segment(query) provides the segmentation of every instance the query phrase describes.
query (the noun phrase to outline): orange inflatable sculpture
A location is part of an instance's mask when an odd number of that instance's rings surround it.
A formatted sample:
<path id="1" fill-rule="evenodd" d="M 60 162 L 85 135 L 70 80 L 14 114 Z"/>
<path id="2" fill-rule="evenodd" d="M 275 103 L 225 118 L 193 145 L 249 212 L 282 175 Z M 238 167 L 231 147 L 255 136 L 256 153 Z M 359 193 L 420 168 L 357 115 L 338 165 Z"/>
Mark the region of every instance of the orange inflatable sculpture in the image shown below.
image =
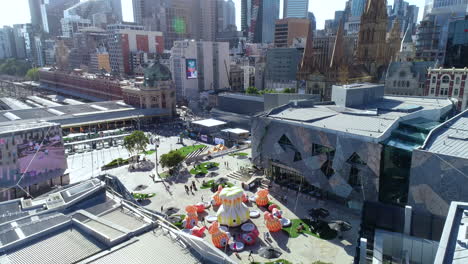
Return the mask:
<path id="1" fill-rule="evenodd" d="M 219 206 L 221 205 L 221 201 L 222 201 L 219 195 L 223 188 L 220 184 L 218 187 L 218 189 L 212 197 L 212 201 L 214 206 Z"/>
<path id="2" fill-rule="evenodd" d="M 266 189 L 262 189 L 258 191 L 257 190 L 256 197 L 256 204 L 259 206 L 265 206 L 267 205 L 269 201 L 268 197 L 269 191 Z"/>
<path id="3" fill-rule="evenodd" d="M 199 204 L 194 205 L 197 209 L 197 213 L 203 213 L 205 210 L 205 205 L 203 203 L 199 203 Z"/>
<path id="4" fill-rule="evenodd" d="M 215 220 L 209 228 L 208 227 L 208 231 L 212 236 L 212 241 L 214 245 L 218 248 L 223 248 L 227 245 L 229 241 L 229 237 L 228 234 L 219 228 L 219 223 L 216 221 Z"/>
<path id="5" fill-rule="evenodd" d="M 265 219 L 267 229 L 271 232 L 276 232 L 281 230 L 282 229 L 282 225 L 280 220 L 278 218 L 274 217 L 272 213 L 268 212 L 265 212 L 264 215 L 264 221 Z"/>
<path id="6" fill-rule="evenodd" d="M 187 213 L 187 214 L 183 222 L 184 226 L 184 228 L 189 229 L 193 228 L 193 227 L 197 226 L 198 222 L 197 208 L 198 207 L 189 205 L 185 209 Z"/>
<path id="7" fill-rule="evenodd" d="M 204 226 L 200 228 L 196 226 L 192 228 L 190 233 L 195 236 L 199 237 L 203 237 L 204 232 L 206 229 L 206 227 Z"/>

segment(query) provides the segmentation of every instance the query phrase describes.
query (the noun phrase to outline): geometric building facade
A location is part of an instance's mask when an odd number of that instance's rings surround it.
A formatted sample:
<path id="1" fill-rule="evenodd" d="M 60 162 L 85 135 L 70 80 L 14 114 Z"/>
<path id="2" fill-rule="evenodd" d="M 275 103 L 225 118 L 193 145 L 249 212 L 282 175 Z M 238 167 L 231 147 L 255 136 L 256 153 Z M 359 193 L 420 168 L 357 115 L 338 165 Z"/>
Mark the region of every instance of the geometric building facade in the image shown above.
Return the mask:
<path id="1" fill-rule="evenodd" d="M 383 97 L 383 87 L 378 85 L 355 84 L 333 88 L 333 103 L 314 104 L 307 101 L 299 101 L 275 108 L 265 114 L 257 116 L 252 122 L 252 160 L 256 165 L 265 169 L 267 175 L 276 182 L 305 193 L 312 192 L 324 197 L 345 203 L 352 208 L 361 208 L 363 201 L 377 201 L 380 197 L 380 177 L 387 168 L 383 165 L 387 158 L 384 154 L 385 147 L 382 143 L 391 138 L 403 120 L 423 118 L 429 122 L 437 121 L 451 110 L 452 106 L 449 100 L 438 101 L 433 99 L 406 97 Z M 358 100 L 367 94 L 367 101 Z"/>
<path id="2" fill-rule="evenodd" d="M 413 208 L 427 210 L 433 214 L 445 216 L 447 215 L 451 202 L 456 201 L 468 202 L 468 192 L 466 191 L 468 170 L 468 135 L 467 131 L 468 125 L 468 111 L 465 111 L 447 121 L 440 126 L 434 129 L 421 148 L 414 150 L 412 160 L 411 175 L 409 189 L 409 203 Z"/>

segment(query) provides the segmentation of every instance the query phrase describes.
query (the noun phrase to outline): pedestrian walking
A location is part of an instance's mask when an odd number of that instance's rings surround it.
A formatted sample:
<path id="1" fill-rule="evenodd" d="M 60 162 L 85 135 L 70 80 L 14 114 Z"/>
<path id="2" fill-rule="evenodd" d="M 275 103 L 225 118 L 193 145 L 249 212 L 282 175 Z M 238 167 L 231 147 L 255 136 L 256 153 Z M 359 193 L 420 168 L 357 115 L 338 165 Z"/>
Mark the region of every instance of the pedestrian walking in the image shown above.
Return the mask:
<path id="1" fill-rule="evenodd" d="M 201 201 L 204 202 L 204 196 L 202 194 L 201 199 Z"/>
<path id="2" fill-rule="evenodd" d="M 161 205 L 161 212 L 163 212 L 163 205 Z"/>
<path id="3" fill-rule="evenodd" d="M 253 252 L 251 249 L 248 256 L 248 260 L 252 262 L 254 262 L 253 253 Z"/>
<path id="4" fill-rule="evenodd" d="M 192 185 L 194 190 L 197 191 L 197 187 L 196 186 L 195 181 L 192 181 Z"/>
<path id="5" fill-rule="evenodd" d="M 193 192 L 193 186 L 191 184 L 190 188 L 190 192 L 194 193 Z"/>

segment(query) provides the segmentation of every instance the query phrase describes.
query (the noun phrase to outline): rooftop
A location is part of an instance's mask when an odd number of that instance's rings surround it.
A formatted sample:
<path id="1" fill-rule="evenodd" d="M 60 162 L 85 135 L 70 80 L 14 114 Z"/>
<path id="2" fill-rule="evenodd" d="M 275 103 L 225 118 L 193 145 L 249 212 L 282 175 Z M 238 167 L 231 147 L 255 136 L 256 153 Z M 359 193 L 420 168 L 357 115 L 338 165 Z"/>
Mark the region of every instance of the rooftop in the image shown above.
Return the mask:
<path id="1" fill-rule="evenodd" d="M 227 124 L 228 123 L 219 120 L 213 119 L 205 119 L 203 120 L 193 121 L 192 123 L 200 126 L 207 127 L 212 127 L 219 126 Z"/>
<path id="2" fill-rule="evenodd" d="M 441 239 L 440 238 L 439 246 L 434 263 L 437 264 L 463 264 L 468 262 L 468 235 L 467 231 L 468 219 L 468 203 L 456 202 L 452 202 L 446 219 Z"/>
<path id="3" fill-rule="evenodd" d="M 239 128 L 231 128 L 229 129 L 225 129 L 221 131 L 226 132 L 227 132 L 235 134 L 241 134 L 250 133 L 250 131 Z"/>
<path id="4" fill-rule="evenodd" d="M 127 200 L 121 197 L 128 197 L 129 193 L 115 177 L 107 175 L 107 179 L 100 180 L 96 178 L 65 187 L 34 199 L 17 199 L 0 203 L 0 263 L 16 264 L 29 263 L 53 263 L 57 264 L 74 263 L 196 263 L 201 263 L 201 254 L 192 247 L 190 243 L 197 243 L 180 231 L 169 228 L 162 220 L 157 220 L 159 215 L 135 205 L 134 201 Z M 208 250 L 212 249 L 209 244 L 198 241 L 200 247 Z M 225 263 L 233 263 L 222 252 L 218 252 L 220 258 L 227 258 Z M 114 192 L 113 185 L 120 185 L 120 193 Z M 202 263 L 214 263 L 208 261 Z"/>
<path id="5" fill-rule="evenodd" d="M 62 126 L 71 125 L 77 125 L 95 122 L 105 120 L 111 121 L 140 116 L 165 115 L 170 114 L 168 110 L 162 109 L 141 109 L 135 108 L 120 101 L 107 101 L 103 102 L 99 102 L 80 104 L 55 106 L 46 108 L 39 108 L 16 110 L 0 111 L 0 126 L 5 125 L 12 125 L 21 124 L 27 121 L 32 122 L 39 121 L 43 122 L 44 121 L 60 123 Z"/>
<path id="6" fill-rule="evenodd" d="M 341 107 L 334 104 L 322 105 L 316 105 L 312 107 L 295 107 L 291 105 L 274 109 L 266 116 L 272 118 L 288 122 L 293 122 L 305 126 L 312 127 L 368 137 L 378 140 L 382 140 L 386 131 L 399 121 L 415 118 L 425 115 L 433 115 L 432 120 L 439 119 L 439 116 L 430 110 L 440 110 L 440 114 L 448 112 L 452 107 L 451 102 L 447 99 L 435 99 L 419 97 L 397 97 L 385 96 L 382 100 L 357 108 Z"/>
<path id="7" fill-rule="evenodd" d="M 421 149 L 439 154 L 451 156 L 455 156 L 463 158 L 468 158 L 468 109 L 442 124 L 431 132 L 425 142 L 425 143 Z"/>

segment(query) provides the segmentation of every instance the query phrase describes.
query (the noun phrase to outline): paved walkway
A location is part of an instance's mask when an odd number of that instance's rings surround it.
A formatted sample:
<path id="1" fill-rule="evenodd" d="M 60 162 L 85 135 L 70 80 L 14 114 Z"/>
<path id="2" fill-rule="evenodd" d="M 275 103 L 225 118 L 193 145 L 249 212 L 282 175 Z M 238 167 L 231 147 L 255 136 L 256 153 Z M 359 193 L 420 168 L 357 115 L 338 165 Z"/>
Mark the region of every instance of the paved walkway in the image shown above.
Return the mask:
<path id="1" fill-rule="evenodd" d="M 323 240 L 309 235 L 302 235 L 297 238 L 290 238 L 281 231 L 273 235 L 269 242 L 264 239 L 263 234 L 266 230 L 262 217 L 252 220 L 258 227 L 261 235 L 255 246 L 249 247 L 243 252 L 239 253 L 240 259 L 228 252 L 226 253 L 241 263 L 250 263 L 247 259 L 249 250 L 253 250 L 255 261 L 268 262 L 257 254 L 258 249 L 264 245 L 270 244 L 275 247 L 281 248 L 283 253 L 282 257 L 294 263 L 311 263 L 318 260 L 335 264 L 352 263 L 358 234 L 357 233 L 360 223 L 359 216 L 356 212 L 330 201 L 317 200 L 301 195 L 297 197 L 295 191 L 280 190 L 282 194 L 288 196 L 288 203 L 284 204 L 276 200 L 273 201 L 279 204 L 285 217 L 290 219 L 301 218 L 307 218 L 307 209 L 322 207 L 330 210 L 330 215 L 327 220 L 344 220 L 350 222 L 353 227 L 351 231 L 344 233 L 342 241 L 337 238 L 330 241 Z M 220 167 L 214 171 L 220 175 L 212 178 L 207 177 L 197 178 L 189 174 L 183 174 L 176 178 L 168 179 L 166 183 L 155 183 L 149 176 L 150 172 L 128 172 L 128 166 L 117 168 L 107 172 L 118 177 L 130 191 L 134 191 L 138 186 L 145 189 L 138 192 L 149 193 L 156 193 L 155 197 L 142 204 L 150 209 L 157 210 L 173 206 L 181 209 L 180 214 L 184 214 L 184 207 L 202 201 L 209 201 L 212 194 L 209 189 L 199 189 L 187 195 L 184 189 L 184 184 L 188 185 L 194 181 L 199 188 L 203 180 L 217 179 L 238 170 L 242 167 L 250 167 L 251 165 L 248 158 L 239 158 L 228 156 L 224 156 L 211 160 L 220 163 Z M 238 187 L 242 183 L 238 180 L 228 179 Z M 211 236 L 206 232 L 205 239 L 211 243 Z M 249 208 L 258 210 L 256 205 L 248 204 Z M 216 215 L 211 207 L 207 215 Z M 250 154 L 250 150 L 244 151 Z M 250 191 L 246 193 L 253 195 Z"/>

